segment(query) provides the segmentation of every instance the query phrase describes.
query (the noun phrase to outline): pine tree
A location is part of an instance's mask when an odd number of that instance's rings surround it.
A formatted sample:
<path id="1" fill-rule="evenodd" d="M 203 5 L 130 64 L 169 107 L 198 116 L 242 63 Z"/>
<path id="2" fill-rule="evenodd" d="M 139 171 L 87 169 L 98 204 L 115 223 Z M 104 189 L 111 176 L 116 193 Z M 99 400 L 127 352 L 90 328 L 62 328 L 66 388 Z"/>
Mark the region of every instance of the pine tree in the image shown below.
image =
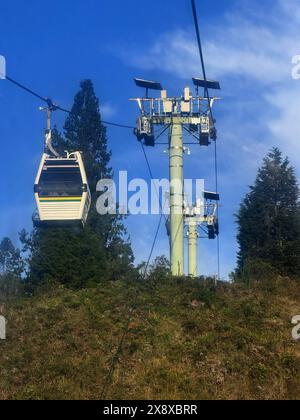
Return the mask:
<path id="1" fill-rule="evenodd" d="M 92 82 L 90 80 L 86 80 L 81 83 L 81 89 L 75 97 L 74 104 L 70 114 L 65 123 L 64 130 L 65 144 L 66 150 L 73 151 L 80 150 L 83 154 L 87 175 L 92 196 L 92 205 L 88 221 L 88 225 L 96 234 L 102 242 L 107 252 L 107 260 L 110 264 L 112 277 L 116 277 L 126 272 L 131 266 L 133 262 L 133 255 L 129 242 L 123 240 L 127 233 L 122 221 L 122 217 L 114 215 L 99 216 L 96 209 L 96 202 L 98 198 L 96 187 L 99 180 L 112 178 L 113 174 L 112 170 L 109 166 L 111 155 L 107 147 L 107 128 L 102 124 L 99 101 L 95 94 Z"/>
<path id="2" fill-rule="evenodd" d="M 112 170 L 109 165 L 111 154 L 108 150 L 107 143 L 107 132 L 106 127 L 102 124 L 99 101 L 95 94 L 92 82 L 89 80 L 84 80 L 80 86 L 80 91 L 76 94 L 71 111 L 65 123 L 64 130 L 64 136 L 60 136 L 58 146 L 62 154 L 66 149 L 70 152 L 75 151 L 82 151 L 91 191 L 95 198 L 96 193 L 96 186 L 99 179 L 108 178 L 112 178 Z"/>
<path id="3" fill-rule="evenodd" d="M 118 278 L 132 268 L 133 257 L 130 243 L 125 240 L 126 232 L 120 216 L 101 216 L 97 213 L 96 206 L 97 196 L 96 187 L 99 180 L 113 177 L 113 172 L 109 165 L 111 154 L 108 150 L 106 127 L 102 124 L 99 104 L 91 80 L 84 80 L 80 86 L 80 90 L 75 97 L 73 106 L 69 115 L 66 120 L 63 135 L 56 128 L 53 132 L 54 146 L 62 156 L 65 151 L 71 152 L 78 151 L 82 153 L 92 197 L 92 204 L 87 224 L 83 231 L 59 228 L 53 229 L 36 229 L 31 237 L 23 233 L 22 240 L 25 247 L 32 254 L 29 262 L 30 282 L 33 287 L 41 283 L 54 281 L 73 287 L 84 287 L 97 283 L 104 279 Z"/>
<path id="4" fill-rule="evenodd" d="M 263 166 L 259 171 L 254 185 L 243 201 L 237 216 L 239 253 L 238 258 L 238 271 L 240 275 L 248 261 L 258 260 L 270 265 L 283 275 L 294 276 L 300 275 L 300 218 L 299 189 L 294 170 L 291 166 L 288 159 L 284 159 L 281 152 L 275 147 L 264 160 Z"/>
<path id="5" fill-rule="evenodd" d="M 52 228 L 50 229 L 37 229 L 31 236 L 23 231 L 21 237 L 25 252 L 29 250 L 31 254 L 29 261 L 29 267 L 30 271 L 27 286 L 27 290 L 34 291 L 36 287 L 46 284 L 61 284 L 76 289 L 93 286 L 102 281 L 107 279 L 107 273 L 108 267 L 104 250 L 99 245 L 99 241 L 95 234 L 87 228 L 79 231 L 75 230 L 58 228 Z"/>

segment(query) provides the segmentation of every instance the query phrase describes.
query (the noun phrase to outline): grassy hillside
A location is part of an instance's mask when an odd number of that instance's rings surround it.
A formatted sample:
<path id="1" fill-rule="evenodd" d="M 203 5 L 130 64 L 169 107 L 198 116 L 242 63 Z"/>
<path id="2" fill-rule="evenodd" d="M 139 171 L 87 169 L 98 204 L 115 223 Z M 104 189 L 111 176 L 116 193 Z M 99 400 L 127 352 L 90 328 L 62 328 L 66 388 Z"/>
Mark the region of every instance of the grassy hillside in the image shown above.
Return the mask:
<path id="1" fill-rule="evenodd" d="M 130 326 L 129 334 L 106 397 L 117 399 L 298 399 L 300 394 L 300 344 L 291 340 L 291 318 L 300 312 L 300 285 L 282 278 L 274 288 L 267 287 L 248 290 L 235 286 L 220 285 L 216 292 L 212 287 L 188 280 L 165 280 L 159 283 L 151 283 L 140 288 L 136 299 L 136 286 L 120 283 L 105 284 L 97 289 L 74 292 L 61 289 L 29 299 L 6 303 L 5 314 L 8 320 L 8 340 L 0 343 L 0 399 L 99 399 L 106 374 L 118 341 L 122 335 L 128 311 L 132 302 L 136 301 L 136 308 Z"/>

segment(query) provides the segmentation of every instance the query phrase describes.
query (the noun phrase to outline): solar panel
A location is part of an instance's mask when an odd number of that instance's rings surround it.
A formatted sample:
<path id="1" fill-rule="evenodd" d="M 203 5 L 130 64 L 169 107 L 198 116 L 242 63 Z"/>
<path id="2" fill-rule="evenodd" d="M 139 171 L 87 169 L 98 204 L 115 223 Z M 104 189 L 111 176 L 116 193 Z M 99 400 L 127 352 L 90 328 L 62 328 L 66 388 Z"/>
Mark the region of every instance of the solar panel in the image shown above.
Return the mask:
<path id="1" fill-rule="evenodd" d="M 204 192 L 204 198 L 207 200 L 220 201 L 220 195 L 218 193 L 208 192 Z"/>
<path id="2" fill-rule="evenodd" d="M 137 86 L 143 88 L 147 89 L 156 90 L 162 91 L 163 89 L 162 85 L 158 82 L 135 78 L 134 80 Z"/>
<path id="3" fill-rule="evenodd" d="M 221 90 L 220 83 L 216 81 L 212 81 L 208 80 L 206 81 L 202 79 L 198 78 L 193 78 L 193 82 L 195 86 L 199 87 L 208 88 L 206 89 Z"/>

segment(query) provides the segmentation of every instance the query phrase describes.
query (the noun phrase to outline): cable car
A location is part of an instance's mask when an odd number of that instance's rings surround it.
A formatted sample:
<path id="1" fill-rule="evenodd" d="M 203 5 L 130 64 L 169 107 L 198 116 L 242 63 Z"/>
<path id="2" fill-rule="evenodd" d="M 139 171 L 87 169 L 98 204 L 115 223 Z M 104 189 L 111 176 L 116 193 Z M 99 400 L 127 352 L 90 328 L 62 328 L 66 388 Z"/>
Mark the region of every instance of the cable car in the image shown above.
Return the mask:
<path id="1" fill-rule="evenodd" d="M 43 154 L 36 179 L 34 189 L 35 196 L 37 207 L 37 216 L 34 220 L 35 226 L 48 225 L 80 224 L 85 225 L 88 215 L 91 203 L 91 196 L 82 157 L 79 151 L 74 153 L 67 153 L 66 157 L 52 156 L 46 153 Z"/>

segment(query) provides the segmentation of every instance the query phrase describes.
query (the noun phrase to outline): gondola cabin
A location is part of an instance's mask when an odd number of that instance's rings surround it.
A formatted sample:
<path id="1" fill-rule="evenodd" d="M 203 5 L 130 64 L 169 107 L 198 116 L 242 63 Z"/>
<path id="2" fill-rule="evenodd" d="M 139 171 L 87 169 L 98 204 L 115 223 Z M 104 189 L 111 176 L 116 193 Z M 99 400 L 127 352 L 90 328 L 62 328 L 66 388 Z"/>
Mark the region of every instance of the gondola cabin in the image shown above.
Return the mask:
<path id="1" fill-rule="evenodd" d="M 91 197 L 86 174 L 81 154 L 80 152 L 69 154 L 64 158 L 52 157 L 46 154 L 43 155 L 35 183 L 34 191 L 37 207 L 37 217 L 35 220 L 35 225 L 66 225 L 79 223 L 83 225 L 86 223 L 91 203 Z"/>

